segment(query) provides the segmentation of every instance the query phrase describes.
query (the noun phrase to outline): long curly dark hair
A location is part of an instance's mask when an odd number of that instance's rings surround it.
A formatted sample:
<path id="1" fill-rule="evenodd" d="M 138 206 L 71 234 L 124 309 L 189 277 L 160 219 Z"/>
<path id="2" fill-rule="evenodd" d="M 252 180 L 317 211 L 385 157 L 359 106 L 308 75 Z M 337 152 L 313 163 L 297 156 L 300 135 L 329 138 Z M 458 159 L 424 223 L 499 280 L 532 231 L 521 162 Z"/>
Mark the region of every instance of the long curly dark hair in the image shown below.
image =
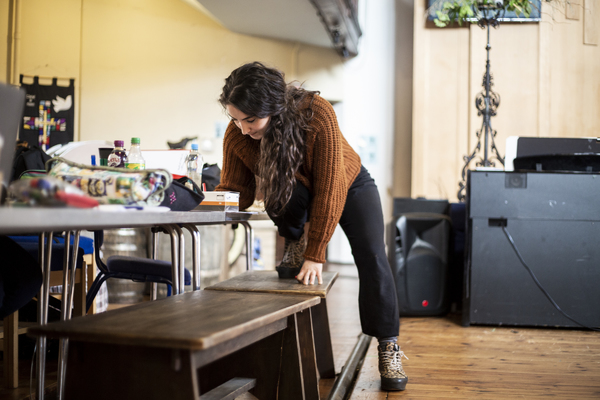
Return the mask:
<path id="1" fill-rule="evenodd" d="M 280 215 L 289 201 L 296 183 L 295 175 L 304 161 L 305 141 L 305 132 L 310 129 L 309 123 L 312 118 L 310 106 L 301 111 L 300 106 L 307 96 L 317 93 L 286 84 L 283 73 L 279 70 L 267 67 L 258 61 L 244 65 L 234 70 L 226 80 L 218 102 L 224 107 L 231 105 L 250 117 L 262 118 L 271 117 L 270 122 L 260 143 L 260 157 L 258 161 L 258 188 L 264 196 L 265 208 L 274 215 Z"/>

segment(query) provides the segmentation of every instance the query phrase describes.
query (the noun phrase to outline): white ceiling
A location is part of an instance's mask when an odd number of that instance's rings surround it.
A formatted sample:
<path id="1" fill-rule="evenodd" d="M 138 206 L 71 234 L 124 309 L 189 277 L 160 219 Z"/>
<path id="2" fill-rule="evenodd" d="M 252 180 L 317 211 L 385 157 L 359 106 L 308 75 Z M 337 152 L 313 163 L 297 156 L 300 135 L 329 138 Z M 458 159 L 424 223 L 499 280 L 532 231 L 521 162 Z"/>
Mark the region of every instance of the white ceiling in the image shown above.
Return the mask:
<path id="1" fill-rule="evenodd" d="M 272 38 L 304 43 L 324 47 L 332 47 L 331 41 L 317 13 L 316 9 L 309 0 L 188 0 L 196 2 L 215 19 L 231 31 L 254 36 Z"/>

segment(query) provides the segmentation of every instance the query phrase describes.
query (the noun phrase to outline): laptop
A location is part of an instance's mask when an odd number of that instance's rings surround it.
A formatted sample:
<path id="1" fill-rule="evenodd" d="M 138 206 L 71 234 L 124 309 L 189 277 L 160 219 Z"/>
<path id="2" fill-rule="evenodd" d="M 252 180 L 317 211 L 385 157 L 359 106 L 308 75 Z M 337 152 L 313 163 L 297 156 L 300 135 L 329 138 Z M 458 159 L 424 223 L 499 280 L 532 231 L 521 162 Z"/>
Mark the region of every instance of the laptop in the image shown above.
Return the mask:
<path id="1" fill-rule="evenodd" d="M 25 101 L 25 90 L 18 87 L 0 83 L 0 184 L 0 203 L 5 197 L 5 191 L 10 181 L 17 138 L 19 125 L 22 120 Z"/>

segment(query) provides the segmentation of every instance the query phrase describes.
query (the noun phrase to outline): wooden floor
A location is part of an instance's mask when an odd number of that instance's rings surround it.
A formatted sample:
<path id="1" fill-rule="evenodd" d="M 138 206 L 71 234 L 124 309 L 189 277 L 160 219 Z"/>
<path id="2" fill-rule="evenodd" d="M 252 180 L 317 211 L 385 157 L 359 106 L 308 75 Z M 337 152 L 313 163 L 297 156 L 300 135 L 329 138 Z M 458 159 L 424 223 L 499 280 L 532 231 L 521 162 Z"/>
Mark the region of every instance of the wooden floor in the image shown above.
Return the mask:
<path id="1" fill-rule="evenodd" d="M 380 392 L 376 340 L 372 341 L 350 399 L 355 400 L 404 399 L 474 399 L 529 399 L 553 397 L 559 399 L 600 399 L 600 333 L 578 330 L 478 326 L 464 327 L 460 326 L 460 315 L 455 314 L 443 317 L 402 318 L 399 339 L 400 346 L 410 360 L 402 359 L 403 366 L 410 379 L 405 392 Z M 328 296 L 328 304 L 337 373 L 353 348 L 352 337 L 360 331 L 356 300 L 358 282 L 353 271 L 354 266 L 335 267 L 341 275 Z M 321 398 L 325 400 L 333 383 L 325 381 L 321 385 Z"/>
<path id="2" fill-rule="evenodd" d="M 510 399 L 517 398 L 530 399 L 552 397 L 559 399 L 600 399 L 600 333 L 575 330 L 472 326 L 467 328 L 461 327 L 459 314 L 444 317 L 402 318 L 399 343 L 410 360 L 403 359 L 403 366 L 409 377 L 406 391 L 385 393 L 379 390 L 376 341 L 372 341 L 355 386 L 349 398 L 353 400 L 414 398 L 429 399 Z M 354 346 L 361 331 L 357 304 L 358 280 L 355 266 L 327 265 L 327 269 L 338 271 L 340 275 L 327 297 L 336 369 L 339 373 Z M 21 388 L 13 390 L 0 388 L 0 400 L 28 399 L 30 360 L 21 360 Z M 45 398 L 52 400 L 56 398 L 53 388 L 56 382 L 55 361 L 50 361 L 47 381 L 51 390 Z M 327 399 L 334 381 L 323 379 L 320 384 L 321 399 Z"/>

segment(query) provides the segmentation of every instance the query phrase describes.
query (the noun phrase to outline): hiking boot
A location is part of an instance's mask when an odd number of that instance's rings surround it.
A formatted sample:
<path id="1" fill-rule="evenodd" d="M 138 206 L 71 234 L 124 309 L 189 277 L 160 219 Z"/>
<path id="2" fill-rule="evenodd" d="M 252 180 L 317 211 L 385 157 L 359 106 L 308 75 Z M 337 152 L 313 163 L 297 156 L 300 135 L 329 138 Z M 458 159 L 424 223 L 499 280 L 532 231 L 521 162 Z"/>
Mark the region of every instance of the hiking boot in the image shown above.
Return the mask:
<path id="1" fill-rule="evenodd" d="M 295 278 L 299 273 L 304 262 L 303 255 L 307 246 L 304 233 L 299 240 L 291 240 L 286 238 L 285 241 L 284 252 L 282 261 L 280 265 L 276 267 L 280 279 L 288 279 Z"/>
<path id="2" fill-rule="evenodd" d="M 402 367 L 401 360 L 402 356 L 408 359 L 400 349 L 396 342 L 385 342 L 378 345 L 379 366 L 379 370 L 381 377 L 381 389 L 384 391 L 400 391 L 404 390 L 408 381 L 408 378 Z"/>

